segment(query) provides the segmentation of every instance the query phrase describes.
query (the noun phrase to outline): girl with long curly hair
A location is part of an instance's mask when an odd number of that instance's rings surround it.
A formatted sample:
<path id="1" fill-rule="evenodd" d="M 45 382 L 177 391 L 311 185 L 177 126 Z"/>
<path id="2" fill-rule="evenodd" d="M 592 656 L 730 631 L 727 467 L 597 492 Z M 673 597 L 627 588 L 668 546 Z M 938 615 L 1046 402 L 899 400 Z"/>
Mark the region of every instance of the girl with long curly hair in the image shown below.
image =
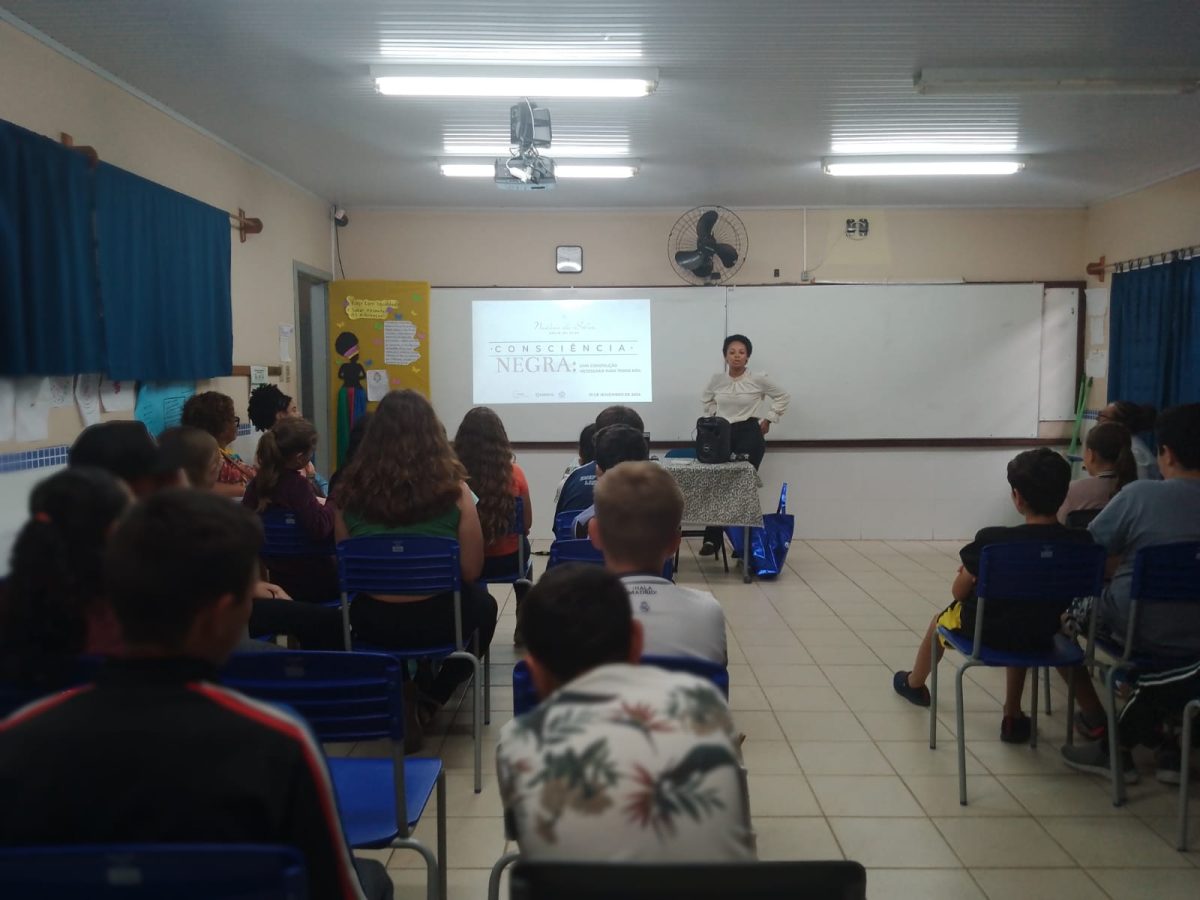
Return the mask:
<path id="1" fill-rule="evenodd" d="M 513 575 L 518 567 L 518 539 L 525 543 L 525 559 L 529 557 L 528 540 L 514 530 L 515 500 L 519 496 L 523 502 L 523 532 L 527 533 L 533 521 L 529 487 L 525 474 L 514 461 L 512 449 L 503 424 L 498 415 L 489 407 L 475 407 L 464 416 L 454 439 L 454 451 L 467 470 L 469 486 L 478 498 L 477 508 L 485 544 L 483 574 L 485 578 Z"/>
<path id="2" fill-rule="evenodd" d="M 339 479 L 334 494 L 336 540 L 373 535 L 405 535 L 452 538 L 459 542 L 462 580 L 462 628 L 464 636 L 478 630 L 481 655 L 490 644 L 496 626 L 497 603 L 476 581 L 482 572 L 484 540 L 472 492 L 466 482 L 467 473 L 451 447 L 444 428 L 429 402 L 414 390 L 390 391 L 378 405 L 354 458 Z M 353 632 L 369 643 L 396 648 L 427 646 L 452 642 L 454 631 L 453 594 L 446 592 L 433 595 L 405 596 L 355 596 L 349 609 Z M 417 683 L 426 695 L 425 714 L 428 718 L 474 670 L 464 659 L 448 659 L 435 677 Z"/>

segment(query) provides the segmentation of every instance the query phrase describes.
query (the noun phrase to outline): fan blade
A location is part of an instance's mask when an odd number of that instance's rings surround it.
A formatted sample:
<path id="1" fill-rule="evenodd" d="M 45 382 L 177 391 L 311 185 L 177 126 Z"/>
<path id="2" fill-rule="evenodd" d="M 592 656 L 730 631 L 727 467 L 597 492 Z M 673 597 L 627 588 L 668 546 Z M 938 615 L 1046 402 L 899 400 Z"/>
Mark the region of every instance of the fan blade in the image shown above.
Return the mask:
<path id="1" fill-rule="evenodd" d="M 711 237 L 712 230 L 718 219 L 718 213 L 714 210 L 709 210 L 700 217 L 697 223 L 697 233 L 698 239 L 702 241 Z"/>
<path id="2" fill-rule="evenodd" d="M 736 264 L 739 255 L 736 249 L 730 245 L 721 243 L 715 245 L 713 250 L 720 260 L 723 267 L 730 268 Z"/>
<path id="3" fill-rule="evenodd" d="M 674 256 L 676 264 L 685 270 L 694 271 L 704 262 L 706 258 L 711 260 L 711 256 L 704 253 L 698 249 L 690 251 L 677 251 Z"/>
<path id="4" fill-rule="evenodd" d="M 697 277 L 706 279 L 713 274 L 712 256 L 705 256 L 701 264 L 692 270 Z"/>

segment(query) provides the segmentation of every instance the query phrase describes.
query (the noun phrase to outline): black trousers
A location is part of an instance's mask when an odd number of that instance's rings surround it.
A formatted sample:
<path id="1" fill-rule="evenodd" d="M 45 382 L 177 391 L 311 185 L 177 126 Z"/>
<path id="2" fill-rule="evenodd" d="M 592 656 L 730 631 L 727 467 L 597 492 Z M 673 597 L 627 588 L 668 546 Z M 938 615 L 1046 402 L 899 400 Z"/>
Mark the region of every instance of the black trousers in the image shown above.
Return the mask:
<path id="1" fill-rule="evenodd" d="M 1155 747 L 1160 744 L 1163 724 L 1178 721 L 1184 706 L 1193 699 L 1200 698 L 1200 663 L 1195 663 L 1173 670 L 1145 675 L 1139 679 L 1132 696 L 1123 709 L 1118 722 L 1118 739 L 1121 746 L 1130 748 L 1140 745 Z"/>
<path id="2" fill-rule="evenodd" d="M 421 601 L 409 602 L 384 602 L 367 595 L 357 595 L 350 605 L 350 620 L 353 633 L 363 641 L 383 647 L 402 649 L 423 647 L 452 643 L 454 638 L 453 594 L 441 593 Z M 495 631 L 498 613 L 497 603 L 481 585 L 464 583 L 462 591 L 463 638 L 478 629 L 480 656 L 489 648 Z M 473 674 L 472 664 L 466 659 L 448 659 L 442 664 L 439 672 L 428 685 L 421 685 L 433 699 L 443 704 L 448 701 L 455 688 Z"/>
<path id="3" fill-rule="evenodd" d="M 481 578 L 488 578 L 507 577 L 517 572 L 519 561 L 518 552 L 500 556 L 485 556 Z M 530 546 L 527 538 L 521 535 L 521 540 L 524 546 L 524 558 L 527 564 L 530 558 Z"/>
<path id="4" fill-rule="evenodd" d="M 284 634 L 295 638 L 304 650 L 344 650 L 344 640 L 340 609 L 323 607 L 317 604 L 293 600 L 269 599 L 254 599 L 249 624 L 249 633 L 255 637 L 267 634 Z"/>
<path id="5" fill-rule="evenodd" d="M 758 469 L 765 454 L 766 444 L 758 419 L 749 419 L 731 424 L 731 451 L 736 454 L 746 454 L 754 468 Z M 723 539 L 723 529 L 719 526 L 710 526 L 705 529 L 704 542 L 718 545 Z"/>

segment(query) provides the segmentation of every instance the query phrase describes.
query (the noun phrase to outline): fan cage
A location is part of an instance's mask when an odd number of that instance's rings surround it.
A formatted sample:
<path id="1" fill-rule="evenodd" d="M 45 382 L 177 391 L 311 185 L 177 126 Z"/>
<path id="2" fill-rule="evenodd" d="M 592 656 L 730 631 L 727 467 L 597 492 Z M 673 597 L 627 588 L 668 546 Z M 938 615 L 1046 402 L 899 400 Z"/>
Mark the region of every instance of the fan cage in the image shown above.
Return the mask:
<path id="1" fill-rule="evenodd" d="M 723 206 L 701 206 L 689 210 L 681 215 L 673 225 L 668 237 L 668 258 L 672 267 L 682 280 L 692 285 L 718 285 L 726 282 L 740 270 L 747 256 L 749 243 L 745 225 L 737 214 Z M 711 233 L 717 242 L 729 244 L 738 251 L 738 260 L 732 268 L 725 269 L 718 258 L 713 259 L 713 276 L 703 277 L 680 266 L 675 259 L 676 251 L 694 249 L 697 242 L 697 225 L 700 218 L 709 210 L 718 212 L 718 220 Z"/>

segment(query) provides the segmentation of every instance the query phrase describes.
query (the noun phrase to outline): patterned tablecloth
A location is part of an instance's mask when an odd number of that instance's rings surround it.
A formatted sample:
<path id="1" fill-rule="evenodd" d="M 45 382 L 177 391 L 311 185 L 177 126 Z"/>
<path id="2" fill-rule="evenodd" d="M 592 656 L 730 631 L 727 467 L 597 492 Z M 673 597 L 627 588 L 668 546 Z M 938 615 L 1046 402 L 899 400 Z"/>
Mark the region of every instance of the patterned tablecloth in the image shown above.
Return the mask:
<path id="1" fill-rule="evenodd" d="M 762 484 L 757 472 L 749 462 L 703 464 L 691 459 L 664 459 L 662 464 L 678 483 L 685 500 L 683 520 L 687 524 L 762 527 L 763 521 L 758 489 Z"/>

